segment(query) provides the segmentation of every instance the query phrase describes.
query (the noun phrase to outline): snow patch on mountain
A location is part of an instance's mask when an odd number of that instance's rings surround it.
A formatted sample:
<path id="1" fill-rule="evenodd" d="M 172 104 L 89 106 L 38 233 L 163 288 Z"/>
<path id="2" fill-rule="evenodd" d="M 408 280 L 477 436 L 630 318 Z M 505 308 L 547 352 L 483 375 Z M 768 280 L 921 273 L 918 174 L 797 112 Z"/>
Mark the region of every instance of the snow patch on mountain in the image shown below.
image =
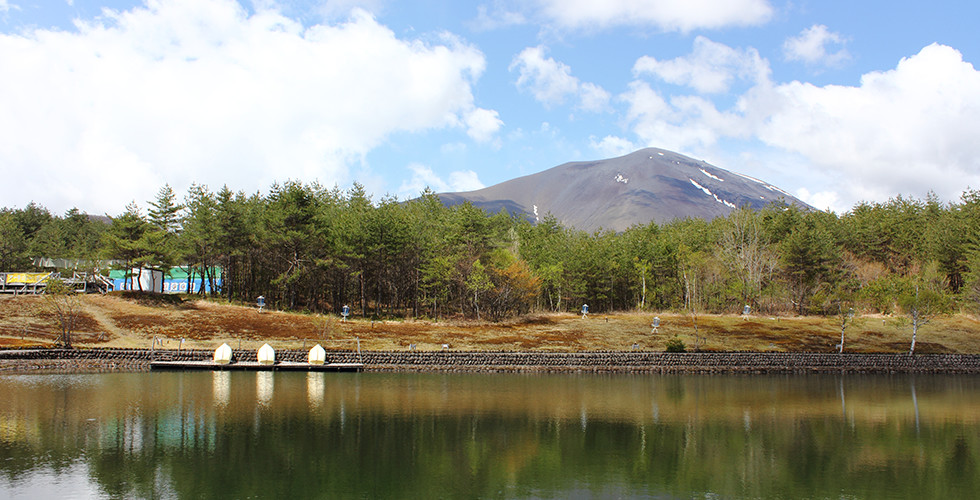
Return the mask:
<path id="1" fill-rule="evenodd" d="M 697 188 L 701 190 L 706 194 L 710 196 L 713 194 L 710 190 L 702 186 L 698 183 L 692 179 L 688 180 Z"/>
<path id="2" fill-rule="evenodd" d="M 775 192 L 780 193 L 787 196 L 794 196 L 789 193 L 777 187 L 771 185 L 765 184 L 763 185 L 769 190 Z"/>
<path id="3" fill-rule="evenodd" d="M 703 174 L 708 177 L 721 182 L 725 182 L 723 181 L 725 180 L 712 174 L 706 171 L 702 168 L 699 168 L 702 174 Z"/>
<path id="4" fill-rule="evenodd" d="M 764 185 L 764 186 L 768 186 L 768 184 L 763 181 L 753 177 L 741 173 L 735 172 L 731 172 L 734 174 L 744 178 L 751 181 Z"/>
<path id="5" fill-rule="evenodd" d="M 733 209 L 737 207 L 734 204 L 726 200 L 720 198 L 715 194 L 692 179 L 688 179 L 692 184 L 706 194 L 713 197 L 717 202 L 725 205 Z"/>

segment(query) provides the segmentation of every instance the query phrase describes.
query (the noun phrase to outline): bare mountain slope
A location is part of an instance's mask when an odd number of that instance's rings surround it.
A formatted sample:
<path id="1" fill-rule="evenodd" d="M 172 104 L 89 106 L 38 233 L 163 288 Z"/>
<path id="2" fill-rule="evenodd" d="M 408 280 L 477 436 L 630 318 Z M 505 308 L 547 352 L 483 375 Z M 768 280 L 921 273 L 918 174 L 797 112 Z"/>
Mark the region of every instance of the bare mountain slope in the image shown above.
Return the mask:
<path id="1" fill-rule="evenodd" d="M 444 204 L 452 205 L 468 201 L 490 212 L 505 210 L 513 214 L 524 214 L 534 221 L 550 213 L 565 226 L 587 231 L 602 229 L 621 231 L 635 224 L 660 223 L 687 217 L 710 219 L 729 214 L 735 207 L 746 206 L 757 209 L 777 200 L 809 208 L 806 204 L 780 189 L 759 180 L 737 174 L 682 155 L 661 149 L 647 148 L 624 156 L 605 160 L 567 163 L 538 173 L 514 179 L 476 191 L 439 194 Z"/>

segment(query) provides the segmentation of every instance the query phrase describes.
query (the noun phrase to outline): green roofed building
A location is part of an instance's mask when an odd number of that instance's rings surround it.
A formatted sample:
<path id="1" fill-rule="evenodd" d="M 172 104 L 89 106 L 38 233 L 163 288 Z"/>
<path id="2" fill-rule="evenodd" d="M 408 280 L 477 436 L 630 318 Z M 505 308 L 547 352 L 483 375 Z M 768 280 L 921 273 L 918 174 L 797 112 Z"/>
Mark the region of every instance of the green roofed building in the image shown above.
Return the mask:
<path id="1" fill-rule="evenodd" d="M 166 274 L 159 270 L 143 269 L 141 274 L 139 269 L 131 269 L 127 278 L 127 271 L 120 269 L 110 271 L 109 276 L 113 283 L 114 290 L 138 290 L 142 287 L 143 291 L 155 291 L 165 293 L 198 293 L 202 285 L 202 277 L 199 268 L 193 268 L 186 266 L 172 267 Z M 213 275 L 213 280 L 216 287 L 220 287 L 222 280 L 222 271 L 220 267 L 210 267 L 208 273 Z M 213 293 L 209 277 L 204 277 L 203 287 L 206 293 Z"/>

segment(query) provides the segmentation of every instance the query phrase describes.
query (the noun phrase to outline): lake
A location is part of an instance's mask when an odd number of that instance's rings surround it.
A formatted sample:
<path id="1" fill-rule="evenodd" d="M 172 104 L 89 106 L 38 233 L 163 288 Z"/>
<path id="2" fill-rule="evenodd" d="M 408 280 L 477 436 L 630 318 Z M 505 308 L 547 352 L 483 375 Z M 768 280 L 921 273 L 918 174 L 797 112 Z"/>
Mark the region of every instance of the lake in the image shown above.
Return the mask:
<path id="1" fill-rule="evenodd" d="M 765 498 L 975 498 L 980 490 L 980 376 L 781 376 L 577 375 L 210 372 L 134 373 L 0 376 L 0 498 Z"/>

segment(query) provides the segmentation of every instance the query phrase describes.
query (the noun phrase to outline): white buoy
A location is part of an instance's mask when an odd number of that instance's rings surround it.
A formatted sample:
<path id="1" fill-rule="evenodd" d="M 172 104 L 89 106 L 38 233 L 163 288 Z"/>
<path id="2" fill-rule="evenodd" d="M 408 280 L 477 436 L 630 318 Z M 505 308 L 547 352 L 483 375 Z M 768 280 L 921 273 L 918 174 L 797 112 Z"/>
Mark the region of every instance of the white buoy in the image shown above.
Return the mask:
<path id="1" fill-rule="evenodd" d="M 270 365 L 275 363 L 275 350 L 267 343 L 260 347 L 257 353 L 257 358 L 259 363 L 265 365 Z"/>
<path id="2" fill-rule="evenodd" d="M 309 350 L 308 362 L 311 364 L 321 365 L 325 363 L 325 350 L 319 343 Z"/>
<path id="3" fill-rule="evenodd" d="M 215 363 L 220 364 L 229 364 L 231 360 L 232 356 L 232 348 L 226 343 L 224 343 L 216 349 L 214 353 L 213 359 Z"/>

